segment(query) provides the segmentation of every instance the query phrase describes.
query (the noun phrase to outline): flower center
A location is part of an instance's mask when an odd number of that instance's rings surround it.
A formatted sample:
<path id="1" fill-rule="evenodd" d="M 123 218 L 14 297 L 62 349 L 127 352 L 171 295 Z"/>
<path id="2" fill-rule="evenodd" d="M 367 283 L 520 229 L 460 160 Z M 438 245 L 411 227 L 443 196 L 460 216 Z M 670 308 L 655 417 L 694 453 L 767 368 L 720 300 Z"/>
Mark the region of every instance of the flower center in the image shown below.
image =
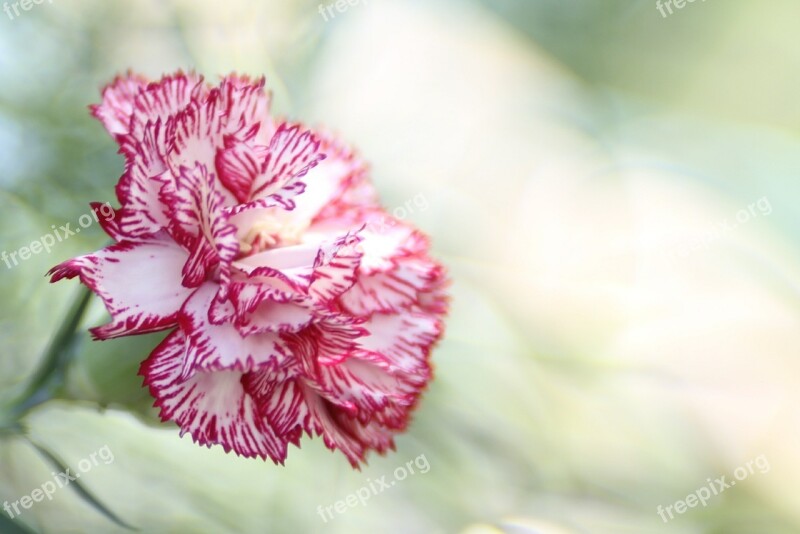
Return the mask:
<path id="1" fill-rule="evenodd" d="M 270 219 L 257 222 L 250 229 L 240 241 L 240 252 L 244 255 L 253 255 L 271 249 L 299 244 L 302 240 L 303 228 L 288 221 L 282 221 L 276 218 L 270 218 Z"/>

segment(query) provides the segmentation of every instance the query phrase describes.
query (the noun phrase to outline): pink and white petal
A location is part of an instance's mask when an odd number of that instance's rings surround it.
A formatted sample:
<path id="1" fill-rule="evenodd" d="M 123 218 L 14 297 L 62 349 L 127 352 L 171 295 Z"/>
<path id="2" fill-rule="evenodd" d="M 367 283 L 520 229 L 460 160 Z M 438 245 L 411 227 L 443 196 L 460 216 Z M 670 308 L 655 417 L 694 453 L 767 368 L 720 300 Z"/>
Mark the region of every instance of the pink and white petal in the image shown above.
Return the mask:
<path id="1" fill-rule="evenodd" d="M 233 193 L 239 203 L 248 202 L 252 184 L 258 176 L 261 170 L 262 164 L 266 157 L 268 149 L 266 146 L 254 145 L 233 136 L 225 136 L 224 147 L 216 153 L 216 166 L 220 180 L 225 187 Z"/>
<path id="2" fill-rule="evenodd" d="M 226 289 L 230 274 L 230 264 L 239 252 L 239 246 L 235 234 L 236 228 L 227 222 L 222 210 L 223 198 L 216 187 L 215 176 L 207 171 L 205 166 L 199 164 L 192 168 L 182 167 L 175 183 L 174 191 L 162 195 L 171 207 L 172 231 L 192 246 L 191 255 L 184 268 L 184 284 L 190 287 L 196 287 L 206 279 L 208 271 L 218 263 L 220 267 L 219 275 L 222 287 Z"/>
<path id="3" fill-rule="evenodd" d="M 119 210 L 115 209 L 108 203 L 91 202 L 90 205 L 96 219 L 106 234 L 117 242 L 124 240 L 125 236 L 119 227 Z"/>
<path id="4" fill-rule="evenodd" d="M 341 219 L 345 213 L 355 211 L 362 211 L 371 212 L 380 209 L 379 196 L 366 171 L 361 171 L 349 177 L 341 187 L 340 193 L 321 209 L 317 215 L 312 219 L 312 223 L 320 223 L 330 219 Z"/>
<path id="5" fill-rule="evenodd" d="M 137 238 L 155 233 L 169 226 L 169 207 L 163 200 L 162 190 L 171 190 L 174 186 L 174 180 L 163 161 L 164 145 L 164 128 L 160 122 L 148 124 L 144 129 L 141 140 L 135 140 L 130 136 L 121 143 L 121 150 L 125 153 L 128 160 L 125 172 L 116 187 L 117 196 L 121 204 L 119 227 L 123 234 L 131 238 Z"/>
<path id="6" fill-rule="evenodd" d="M 353 206 L 379 208 L 379 201 L 377 191 L 368 178 L 368 166 L 354 151 L 331 135 L 323 133 L 317 136 L 322 140 L 320 149 L 327 158 L 311 171 L 304 180 L 307 185 L 305 193 L 295 199 L 296 206 L 291 215 L 294 224 L 307 226 L 317 218 L 334 217 L 343 210 Z"/>
<path id="7" fill-rule="evenodd" d="M 268 268 L 258 268 L 249 273 L 245 273 L 234 268 L 232 274 L 232 280 L 223 297 L 219 294 L 212 304 L 209 316 L 212 324 L 235 323 L 244 319 L 247 315 L 252 313 L 264 302 L 304 304 L 308 299 L 304 288 L 295 284 L 279 272 Z"/>
<path id="8" fill-rule="evenodd" d="M 304 180 L 306 188 L 303 194 L 294 198 L 295 208 L 287 215 L 293 226 L 306 228 L 329 207 L 335 204 L 348 205 L 351 200 L 360 205 L 378 206 L 377 192 L 367 179 L 367 166 L 346 147 L 329 138 L 321 137 L 320 151 L 326 155 L 325 159 L 308 172 Z M 358 184 L 366 184 L 367 187 L 361 188 Z"/>
<path id="9" fill-rule="evenodd" d="M 245 372 L 268 368 L 275 370 L 285 367 L 292 357 L 289 348 L 278 332 L 259 334 L 243 337 L 232 324 L 213 324 L 209 318 L 209 313 L 218 291 L 217 284 L 205 283 L 187 300 L 179 315 L 179 323 L 187 338 L 186 352 L 181 373 L 182 378 L 187 378 L 200 371 L 235 370 Z"/>
<path id="10" fill-rule="evenodd" d="M 375 272 L 385 272 L 392 269 L 398 260 L 402 258 L 423 253 L 428 249 L 429 245 L 426 237 L 409 225 L 398 220 L 381 210 L 354 208 L 341 213 L 336 217 L 319 218 L 308 230 L 309 235 L 321 235 L 338 234 L 358 228 L 364 228 L 359 234 L 363 239 L 361 246 L 364 254 L 360 267 L 360 274 L 369 274 Z"/>
<path id="11" fill-rule="evenodd" d="M 243 135 L 249 140 L 254 140 L 261 130 L 265 130 L 259 137 L 264 140 L 272 131 L 272 122 L 269 115 L 270 99 L 264 88 L 265 84 L 265 77 L 254 81 L 234 75 L 223 78 L 218 89 L 220 97 L 220 108 L 225 119 L 225 133 Z"/>
<path id="12" fill-rule="evenodd" d="M 268 371 L 258 371 L 245 374 L 242 380 L 245 389 L 254 399 L 259 411 L 266 419 L 278 435 L 284 437 L 297 434 L 297 429 L 303 430 L 309 428 L 309 414 L 305 396 L 305 390 L 297 379 L 283 379 Z"/>
<path id="13" fill-rule="evenodd" d="M 369 333 L 358 340 L 359 349 L 358 356 L 364 359 L 378 361 L 388 365 L 392 371 L 401 371 L 411 375 L 428 377 L 430 372 L 427 362 L 432 347 L 442 335 L 442 323 L 435 317 L 425 313 L 404 312 L 396 314 L 373 314 L 362 326 Z M 325 359 L 322 363 L 329 363 Z"/>
<path id="14" fill-rule="evenodd" d="M 281 277 L 279 272 L 265 268 L 259 268 L 242 281 L 238 273 L 234 273 L 234 280 L 230 287 L 228 298 L 232 305 L 230 309 L 219 307 L 219 313 L 215 312 L 219 317 L 227 317 L 230 323 L 237 318 L 253 312 L 264 302 L 293 303 L 304 303 L 307 299 L 302 288 L 287 282 L 285 278 Z M 222 299 L 217 299 L 215 303 Z"/>
<path id="15" fill-rule="evenodd" d="M 410 405 L 404 404 L 400 404 L 390 401 L 387 406 L 381 411 L 370 414 L 365 418 L 359 418 L 359 421 L 365 424 L 373 422 L 381 426 L 396 432 L 402 432 L 407 428 L 411 420 L 414 411 L 421 397 L 424 388 L 422 388 L 415 396 L 413 401 Z"/>
<path id="16" fill-rule="evenodd" d="M 242 373 L 234 371 L 200 372 L 185 381 L 181 379 L 182 362 L 186 341 L 183 334 L 178 329 L 165 339 L 142 365 L 140 372 L 155 399 L 155 406 L 159 407 L 162 420 L 173 420 L 181 427 L 181 436 L 188 432 L 196 443 L 207 446 L 221 445 L 226 452 L 234 451 L 238 455 L 250 458 L 259 457 L 272 460 L 277 464 L 283 464 L 287 454 L 287 442 L 276 435 L 259 411 L 253 398 L 246 392 L 242 383 Z"/>
<path id="17" fill-rule="evenodd" d="M 405 375 L 401 372 L 391 372 L 375 363 L 353 356 L 340 363 L 328 365 L 321 365 L 315 362 L 308 362 L 312 369 L 306 372 L 308 384 L 326 399 L 364 422 L 370 420 L 375 413 L 384 410 L 392 403 L 397 406 L 411 406 L 427 380 Z"/>
<path id="18" fill-rule="evenodd" d="M 220 76 L 220 85 L 230 85 L 233 87 L 239 88 L 254 85 L 266 86 L 266 80 L 263 76 L 253 79 L 250 75 L 244 74 L 239 74 L 235 72 L 232 72 L 224 76 Z"/>
<path id="19" fill-rule="evenodd" d="M 356 233 L 352 234 L 349 233 L 322 247 L 321 247 L 314 262 L 314 267 L 308 293 L 317 304 L 328 304 L 351 288 L 356 283 L 358 270 L 363 255 L 360 245 L 362 240 Z"/>
<path id="20" fill-rule="evenodd" d="M 192 100 L 186 107 L 175 116 L 169 119 L 168 125 L 170 142 L 167 151 L 166 163 L 174 175 L 178 176 L 182 167 L 194 168 L 200 164 L 207 169 L 215 169 L 217 151 L 224 147 L 223 119 L 219 112 L 219 95 L 213 94 L 203 101 Z M 226 201 L 225 205 L 232 205 L 236 203 L 235 198 L 230 192 L 223 190 Z"/>
<path id="21" fill-rule="evenodd" d="M 327 365 L 339 363 L 346 359 L 361 347 L 360 340 L 369 333 L 362 325 L 351 318 L 331 316 L 322 318 L 302 331 L 296 334 L 288 334 L 284 337 L 295 356 L 302 365 L 306 373 L 313 377 L 317 364 Z"/>
<path id="22" fill-rule="evenodd" d="M 183 278 L 182 282 L 185 287 L 194 288 L 198 287 L 208 278 L 208 274 L 219 261 L 219 257 L 217 252 L 213 246 L 209 243 L 203 235 L 197 235 L 189 244 L 190 256 L 182 270 Z"/>
<path id="23" fill-rule="evenodd" d="M 238 260 L 232 265 L 238 270 L 254 276 L 274 277 L 282 280 L 289 286 L 306 293 L 312 280 L 314 265 L 320 247 L 315 244 L 302 244 L 271 249 Z"/>
<path id="24" fill-rule="evenodd" d="M 320 142 L 310 130 L 303 130 L 299 124 L 282 123 L 277 129 L 271 140 L 259 174 L 253 182 L 249 194 L 251 202 L 231 208 L 231 214 L 239 213 L 245 210 L 280 206 L 288 210 L 294 209 L 293 197 L 303 193 L 306 185 L 299 180 L 326 157 L 320 150 Z"/>
<path id="25" fill-rule="evenodd" d="M 337 196 L 318 213 L 312 221 L 312 227 L 323 227 L 331 225 L 341 228 L 348 227 L 358 224 L 362 225 L 369 220 L 370 216 L 375 213 L 385 214 L 380 205 L 377 193 L 367 174 L 365 173 L 353 177 L 352 181 L 343 185 L 343 192 Z"/>
<path id="26" fill-rule="evenodd" d="M 451 281 L 446 277 L 446 273 L 443 269 L 442 277 L 435 282 L 430 289 L 420 294 L 418 305 L 420 310 L 426 313 L 438 316 L 443 317 L 449 312 L 450 298 L 447 291 Z"/>
<path id="27" fill-rule="evenodd" d="M 332 325 L 325 321 L 306 330 L 300 335 L 301 339 L 289 338 L 293 352 L 302 364 L 306 384 L 329 402 L 364 423 L 374 420 L 393 428 L 403 428 L 407 422 L 408 414 L 431 377 L 432 371 L 427 359 L 417 359 L 411 372 L 401 371 L 392 359 L 376 352 L 367 352 L 352 349 L 363 331 L 358 325 Z M 333 330 L 331 326 L 338 327 L 339 331 Z"/>
<path id="28" fill-rule="evenodd" d="M 175 326 L 180 308 L 192 292 L 181 285 L 181 268 L 187 257 L 186 252 L 172 241 L 165 239 L 141 242 L 124 242 L 112 245 L 96 253 L 72 259 L 53 268 L 50 272 L 52 282 L 79 276 L 82 282 L 101 298 L 112 317 L 112 323 L 91 330 L 95 338 L 107 339 L 128 335 L 159 331 Z"/>
<path id="29" fill-rule="evenodd" d="M 424 251 L 427 247 L 427 242 L 424 236 L 407 225 L 385 214 L 381 214 L 378 219 L 372 218 L 363 233 L 364 241 L 362 245 L 364 256 L 362 263 L 362 273 L 384 272 L 392 269 L 395 264 L 399 259 Z"/>
<path id="30" fill-rule="evenodd" d="M 296 302 L 285 302 L 265 300 L 252 312 L 244 312 L 235 320 L 235 327 L 242 336 L 248 336 L 270 332 L 297 332 L 309 324 L 314 318 L 312 307 Z"/>
<path id="31" fill-rule="evenodd" d="M 337 409 L 322 397 L 306 387 L 306 405 L 309 412 L 309 429 L 307 430 L 310 435 L 322 436 L 324 443 L 329 449 L 341 451 L 348 460 L 353 468 L 359 469 L 367 451 L 365 444 L 353 438 L 340 428 L 333 414 Z"/>
<path id="32" fill-rule="evenodd" d="M 365 461 L 366 453 L 372 448 L 381 454 L 394 447 L 393 432 L 375 423 L 363 424 L 329 403 L 322 397 L 306 388 L 306 402 L 310 416 L 311 433 L 322 436 L 325 444 L 329 449 L 342 451 L 354 469 L 360 469 L 360 464 Z"/>
<path id="33" fill-rule="evenodd" d="M 288 224 L 300 228 L 308 228 L 314 219 L 336 196 L 340 189 L 340 184 L 327 174 L 332 170 L 326 164 L 329 158 L 326 157 L 319 165 L 309 171 L 303 181 L 305 187 L 302 194 L 293 197 L 294 208 L 285 215 Z"/>
<path id="34" fill-rule="evenodd" d="M 269 194 L 285 186 L 289 180 L 305 176 L 308 172 L 322 161 L 327 156 L 320 152 L 320 141 L 311 130 L 304 130 L 301 125 L 286 122 L 279 125 L 270 142 L 267 155 L 262 167 L 262 181 L 254 183 L 250 194 L 253 199 Z"/>
<path id="35" fill-rule="evenodd" d="M 361 274 L 354 286 L 340 297 L 340 303 L 353 315 L 364 317 L 376 312 L 391 313 L 422 306 L 421 297 L 439 285 L 445 276 L 444 268 L 428 258 L 409 257 L 400 259 L 394 268 L 385 272 L 375 272 L 371 274 Z"/>
<path id="36" fill-rule="evenodd" d="M 340 411 L 333 414 L 339 426 L 345 433 L 365 446 L 366 450 L 373 450 L 380 454 L 384 454 L 390 450 L 395 450 L 394 436 L 396 435 L 396 431 L 385 427 L 379 423 L 375 422 L 364 423 Z"/>
<path id="37" fill-rule="evenodd" d="M 165 125 L 168 119 L 175 116 L 189 105 L 192 101 L 201 101 L 207 95 L 208 90 L 203 82 L 203 77 L 192 72 L 185 74 L 178 70 L 176 74 L 163 77 L 160 81 L 150 83 L 143 91 L 138 94 L 134 102 L 133 115 L 131 123 L 130 136 L 136 139 L 141 139 L 145 128 L 148 123 L 160 122 Z"/>
<path id="38" fill-rule="evenodd" d="M 102 100 L 100 104 L 90 106 L 91 114 L 98 119 L 113 138 L 129 132 L 135 97 L 148 86 L 146 79 L 129 71 L 126 75 L 117 77 L 107 86 L 102 90 Z"/>

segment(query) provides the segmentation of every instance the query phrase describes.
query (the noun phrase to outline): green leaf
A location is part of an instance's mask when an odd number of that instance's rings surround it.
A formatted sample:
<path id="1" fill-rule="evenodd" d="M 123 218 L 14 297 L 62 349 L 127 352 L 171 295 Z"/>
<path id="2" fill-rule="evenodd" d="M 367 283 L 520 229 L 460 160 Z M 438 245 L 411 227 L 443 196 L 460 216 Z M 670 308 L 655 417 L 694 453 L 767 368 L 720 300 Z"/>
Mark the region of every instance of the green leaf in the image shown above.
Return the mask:
<path id="1" fill-rule="evenodd" d="M 17 522 L 9 518 L 4 515 L 0 514 L 0 532 L 7 534 L 32 534 L 35 532 L 20 522 Z"/>
<path id="2" fill-rule="evenodd" d="M 0 259 L 0 292 L 3 296 L 3 306 L 0 310 L 0 337 L 3 341 L 3 351 L 0 355 L 0 402 L 12 395 L 19 396 L 23 388 L 28 384 L 43 355 L 52 344 L 53 337 L 62 321 L 75 294 L 75 285 L 66 283 L 50 285 L 45 274 L 51 267 L 64 259 L 89 249 L 82 236 L 76 236 L 55 245 L 48 253 L 43 250 L 25 260 L 20 259 L 18 251 L 51 232 L 51 224 L 57 221 L 47 221 L 39 211 L 23 202 L 19 197 L 0 190 L 0 223 L 3 229 L 1 252 L 5 252 L 8 262 Z"/>
<path id="3" fill-rule="evenodd" d="M 129 530 L 137 531 L 137 529 L 127 524 L 115 514 L 99 500 L 93 495 L 77 480 L 72 480 L 69 485 L 75 492 L 100 513 L 119 526 Z M 26 436 L 28 441 L 45 459 L 49 463 L 59 472 L 65 472 L 70 468 L 61 460 L 48 450 L 34 442 L 31 438 Z"/>
<path id="4" fill-rule="evenodd" d="M 15 411 L 22 412 L 32 406 L 49 399 L 52 394 L 51 388 L 60 383 L 71 354 L 71 350 L 74 346 L 74 334 L 91 298 L 91 292 L 86 288 L 82 286 L 65 318 L 52 340 L 45 355 L 41 360 L 39 366 L 18 398 L 13 402 L 18 405 L 13 407 Z"/>
<path id="5" fill-rule="evenodd" d="M 158 333 L 104 341 L 93 341 L 86 332 L 79 332 L 79 348 L 71 362 L 66 377 L 65 394 L 67 398 L 95 402 L 102 406 L 119 405 L 140 413 L 149 411 L 153 401 L 147 389 L 143 387 L 143 380 L 138 374 L 141 363 L 160 342 L 165 337 L 165 333 Z"/>

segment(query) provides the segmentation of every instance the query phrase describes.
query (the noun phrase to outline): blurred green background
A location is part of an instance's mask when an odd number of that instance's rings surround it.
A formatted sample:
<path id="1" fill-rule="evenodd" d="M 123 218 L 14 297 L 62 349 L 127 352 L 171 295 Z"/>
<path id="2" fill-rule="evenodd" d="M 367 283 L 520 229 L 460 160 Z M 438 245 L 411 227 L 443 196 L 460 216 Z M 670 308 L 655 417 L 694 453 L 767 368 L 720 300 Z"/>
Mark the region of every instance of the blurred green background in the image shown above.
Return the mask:
<path id="1" fill-rule="evenodd" d="M 136 0 L 47 0 L 12 18 L 0 12 L 0 250 L 11 252 L 89 211 L 89 201 L 114 202 L 113 188 L 123 168 L 114 143 L 86 110 L 112 76 L 129 68 L 154 78 L 179 68 L 196 69 L 210 78 L 233 71 L 267 76 L 276 113 L 335 130 L 372 162 L 374 179 L 390 209 L 421 195 L 427 202 L 408 217 L 432 236 L 436 253 L 452 270 L 454 302 L 446 338 L 434 356 L 438 373 L 409 431 L 398 439 L 398 451 L 358 472 L 316 440 L 291 451 L 286 467 L 245 460 L 180 439 L 174 427 L 156 423 L 136 370 L 159 336 L 92 344 L 84 334 L 74 349 L 61 397 L 31 410 L 24 421 L 28 438 L 0 433 L 0 501 L 14 501 L 51 479 L 52 466 L 32 441 L 71 467 L 107 445 L 115 460 L 84 475 L 80 485 L 126 523 L 148 533 L 289 532 L 372 533 L 800 533 L 800 360 L 800 254 L 800 42 L 797 37 L 800 3 L 788 0 L 713 0 L 690 3 L 664 18 L 652 0 L 362 0 L 326 22 L 317 3 L 298 0 Z M 49 285 L 43 275 L 54 263 L 104 246 L 102 231 L 96 225 L 11 269 L 0 263 L 0 398 L 7 398 L 29 379 L 78 291 L 77 282 Z M 0 518 L 0 532 L 127 532 L 70 487 L 13 519 Z M 431 468 L 325 523 L 316 512 L 423 454 Z M 759 456 L 770 464 L 714 498 L 665 522 L 658 511 Z M 83 329 L 106 321 L 103 307 L 94 300 Z"/>

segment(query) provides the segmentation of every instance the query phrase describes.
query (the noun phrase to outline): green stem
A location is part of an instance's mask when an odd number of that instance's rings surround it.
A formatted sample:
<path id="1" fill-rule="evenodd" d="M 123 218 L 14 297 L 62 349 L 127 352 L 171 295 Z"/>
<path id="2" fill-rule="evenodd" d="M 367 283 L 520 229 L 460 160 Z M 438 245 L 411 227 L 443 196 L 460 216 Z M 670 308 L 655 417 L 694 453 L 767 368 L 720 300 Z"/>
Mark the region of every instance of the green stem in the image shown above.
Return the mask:
<path id="1" fill-rule="evenodd" d="M 50 399 L 54 388 L 62 378 L 63 371 L 69 359 L 75 332 L 90 302 L 91 293 L 88 288 L 80 285 L 80 290 L 65 318 L 48 347 L 46 352 L 33 376 L 20 394 L 13 400 L 7 403 L 0 412 L 0 428 L 12 428 L 16 426 L 20 416 L 32 408 Z"/>

